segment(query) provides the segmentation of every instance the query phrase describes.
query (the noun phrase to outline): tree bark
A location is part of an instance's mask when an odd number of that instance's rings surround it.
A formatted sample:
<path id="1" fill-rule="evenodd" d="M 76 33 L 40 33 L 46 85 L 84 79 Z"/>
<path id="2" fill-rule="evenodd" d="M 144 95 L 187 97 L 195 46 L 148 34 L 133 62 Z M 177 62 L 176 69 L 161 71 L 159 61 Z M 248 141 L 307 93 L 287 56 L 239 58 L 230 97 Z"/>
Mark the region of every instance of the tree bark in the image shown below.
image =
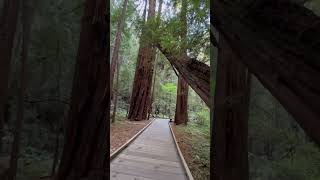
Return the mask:
<path id="1" fill-rule="evenodd" d="M 1 19 L 0 20 L 0 83 L 1 81 L 0 88 L 0 152 L 2 149 L 2 142 L 5 114 L 6 105 L 8 101 L 8 86 L 10 70 L 10 66 L 14 41 L 17 28 L 17 23 L 18 19 L 19 9 L 20 0 L 5 0 Z"/>
<path id="2" fill-rule="evenodd" d="M 179 75 L 178 79 L 177 98 L 176 102 L 175 119 L 175 124 L 179 125 L 180 124 L 185 123 L 183 124 L 187 124 L 188 120 L 188 85 L 186 81 L 181 77 Z"/>
<path id="3" fill-rule="evenodd" d="M 225 39 L 220 38 L 219 43 L 218 63 L 217 68 L 216 87 L 215 91 L 213 120 L 211 144 L 212 149 L 210 171 L 211 179 L 220 180 L 248 180 L 248 149 L 247 145 L 248 127 L 249 104 L 250 88 L 250 75 L 247 69 L 238 59 L 239 57 L 235 56 Z"/>
<path id="4" fill-rule="evenodd" d="M 233 50 L 239 58 L 248 68 L 261 82 L 279 101 L 284 107 L 295 119 L 305 131 L 316 143 L 320 144 L 320 132 L 318 128 L 320 125 L 320 86 L 319 82 L 320 72 L 320 18 L 308 9 L 286 0 L 279 1 L 275 0 L 262 1 L 258 1 L 254 4 L 242 4 L 235 1 L 230 3 L 220 0 L 214 0 L 213 4 L 214 20 L 214 25 L 220 33 L 228 42 Z"/>
<path id="5" fill-rule="evenodd" d="M 188 120 L 188 85 L 186 81 L 184 80 L 182 76 L 178 76 L 178 81 L 177 96 L 176 101 L 175 120 L 175 124 L 179 125 L 180 124 L 185 123 L 183 124 L 187 124 Z M 183 0 L 182 1 L 182 6 L 181 11 L 180 18 L 182 25 L 180 34 L 180 38 L 182 39 L 181 51 L 183 55 L 183 56 L 187 56 L 187 27 L 187 1 Z"/>
<path id="6" fill-rule="evenodd" d="M 20 81 L 20 88 L 18 98 L 17 118 L 15 127 L 14 132 L 14 137 L 10 159 L 10 165 L 8 173 L 8 176 L 9 180 L 15 180 L 17 171 L 19 155 L 20 147 L 21 136 L 23 127 L 24 115 L 24 99 L 26 91 L 26 79 L 27 81 L 26 74 L 26 64 L 28 57 L 29 51 L 29 47 L 31 22 L 30 20 L 31 16 L 31 12 L 29 7 L 30 5 L 30 1 L 23 1 L 22 15 L 23 31 L 23 37 L 21 57 Z"/>
<path id="7" fill-rule="evenodd" d="M 113 108 L 112 121 L 113 124 L 115 121 L 115 119 L 117 107 L 118 94 L 119 86 L 119 81 L 120 67 L 120 63 L 118 60 L 116 67 L 117 65 L 117 68 L 116 73 L 117 71 L 116 77 L 115 88 L 113 89 L 114 93 L 113 106 L 114 104 Z"/>
<path id="8" fill-rule="evenodd" d="M 108 35 L 110 31 L 107 24 L 109 16 L 109 3 L 105 0 L 86 0 L 84 14 L 82 21 L 79 46 L 78 51 L 71 97 L 71 104 L 68 119 L 66 123 L 66 127 L 65 142 L 61 160 L 56 177 L 57 180 L 77 180 L 81 179 L 96 180 L 106 180 L 110 178 L 109 175 L 110 168 L 109 161 L 109 155 L 110 151 L 109 145 L 110 141 L 108 137 L 110 130 L 109 122 L 110 118 L 110 76 L 109 72 L 110 64 L 106 58 L 110 56 L 107 47 L 109 40 Z"/>
<path id="9" fill-rule="evenodd" d="M 147 119 L 148 114 L 150 106 L 151 98 L 152 77 L 153 71 L 153 65 L 155 57 L 155 49 L 149 41 L 147 35 L 148 30 L 147 29 L 152 27 L 144 26 L 141 37 L 140 46 L 138 54 L 137 66 L 136 67 L 134 82 L 132 92 L 129 112 L 128 119 L 133 120 L 142 120 Z M 156 0 L 150 0 L 149 2 L 148 17 L 148 21 L 151 21 L 155 16 L 155 8 Z"/>
<path id="10" fill-rule="evenodd" d="M 113 90 L 113 84 L 114 74 L 115 72 L 118 59 L 122 36 L 122 32 L 124 28 L 126 12 L 128 1 L 129 0 L 124 0 L 122 10 L 121 15 L 118 22 L 116 36 L 115 43 L 112 56 L 111 66 L 111 70 L 110 75 L 111 73 L 110 82 L 110 89 Z"/>

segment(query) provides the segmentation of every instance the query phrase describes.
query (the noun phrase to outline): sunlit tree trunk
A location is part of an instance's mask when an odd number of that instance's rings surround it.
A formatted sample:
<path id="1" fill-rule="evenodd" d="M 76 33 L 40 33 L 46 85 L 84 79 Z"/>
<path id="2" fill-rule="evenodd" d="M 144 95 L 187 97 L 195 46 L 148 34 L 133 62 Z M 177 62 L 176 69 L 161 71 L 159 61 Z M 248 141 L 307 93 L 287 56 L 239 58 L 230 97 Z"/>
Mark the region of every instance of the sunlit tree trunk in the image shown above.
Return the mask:
<path id="1" fill-rule="evenodd" d="M 213 153 L 211 158 L 213 163 L 210 165 L 211 169 L 210 173 L 211 179 L 220 180 L 248 180 L 248 149 L 247 145 L 248 127 L 249 104 L 250 88 L 250 75 L 246 67 L 242 63 L 238 61 L 238 57 L 234 53 L 224 39 L 220 36 L 219 47 L 218 60 L 214 103 L 214 107 L 212 129 L 212 136 L 211 140 Z"/>
<path id="2" fill-rule="evenodd" d="M 110 87 L 112 91 L 113 89 L 113 84 L 114 76 L 117 64 L 119 53 L 119 51 L 121 43 L 122 36 L 122 32 L 124 28 L 126 13 L 127 6 L 128 2 L 128 0 L 124 0 L 122 9 L 121 16 L 119 16 L 119 20 L 118 22 L 116 36 L 115 43 L 112 55 L 111 65 L 111 69 L 110 76 L 111 74 L 110 81 Z"/>
<path id="3" fill-rule="evenodd" d="M 110 151 L 108 134 L 110 133 L 109 118 L 110 120 L 110 76 L 109 72 L 110 64 L 107 60 L 109 56 L 109 51 L 107 51 L 107 46 L 109 42 L 108 34 L 110 32 L 108 27 L 109 9 L 109 3 L 105 0 L 86 0 L 84 14 L 82 20 L 80 38 L 72 90 L 71 97 L 71 103 L 68 118 L 66 124 L 65 142 L 61 159 L 56 178 L 58 180 L 78 180 L 82 179 L 99 180 L 105 180 L 109 179 L 109 172 L 110 168 L 109 161 L 109 155 Z"/>
<path id="4" fill-rule="evenodd" d="M 17 23 L 18 19 L 19 9 L 20 0 L 5 0 L 4 3 L 3 11 L 0 18 L 0 152 L 2 149 L 2 142 L 3 132 L 5 117 L 5 113 L 6 105 L 8 101 L 8 85 L 10 69 L 10 66 L 12 55 L 14 41 L 17 28 Z"/>
<path id="5" fill-rule="evenodd" d="M 129 112 L 128 119 L 133 120 L 142 120 L 147 119 L 148 114 L 150 106 L 151 98 L 152 77 L 153 71 L 153 64 L 155 57 L 155 50 L 150 42 L 148 42 L 147 32 L 147 28 L 153 28 L 148 26 L 144 26 L 142 32 L 136 68 L 135 75 L 132 92 Z M 148 17 L 147 21 L 151 21 L 155 16 L 155 10 L 156 0 L 150 0 L 149 2 Z"/>

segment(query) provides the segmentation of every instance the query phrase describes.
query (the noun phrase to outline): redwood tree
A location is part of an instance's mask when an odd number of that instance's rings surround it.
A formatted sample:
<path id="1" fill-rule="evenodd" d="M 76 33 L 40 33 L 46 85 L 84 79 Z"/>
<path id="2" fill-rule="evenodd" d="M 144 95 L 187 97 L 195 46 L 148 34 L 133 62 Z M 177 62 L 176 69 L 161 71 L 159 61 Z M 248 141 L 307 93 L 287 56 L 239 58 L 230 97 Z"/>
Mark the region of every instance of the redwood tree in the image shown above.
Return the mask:
<path id="1" fill-rule="evenodd" d="M 56 177 L 57 180 L 77 180 L 81 179 L 100 180 L 105 180 L 109 179 L 109 139 L 107 138 L 109 133 L 110 105 L 110 76 L 109 72 L 110 64 L 107 60 L 109 53 L 107 50 L 109 29 L 107 24 L 109 16 L 108 11 L 109 3 L 105 0 L 86 0 L 84 14 L 82 20 L 80 39 L 74 76 L 69 115 L 66 124 L 65 142 L 61 160 Z"/>
<path id="2" fill-rule="evenodd" d="M 0 151 L 2 148 L 2 140 L 5 115 L 5 110 L 7 102 L 8 94 L 8 85 L 10 69 L 10 62 L 11 62 L 13 46 L 17 27 L 20 0 L 5 0 L 4 3 L 3 11 L 0 18 Z"/>
<path id="3" fill-rule="evenodd" d="M 152 28 L 152 23 L 148 23 L 152 21 L 155 16 L 155 12 L 156 0 L 149 0 L 149 5 L 147 22 L 143 27 L 138 55 L 134 81 L 133 82 L 133 87 L 132 92 L 129 112 L 128 119 L 133 120 L 142 120 L 147 119 L 148 114 L 151 102 L 151 93 L 153 68 L 153 64 L 155 59 L 155 49 L 152 45 L 149 38 L 150 38 L 149 33 Z"/>
<path id="4" fill-rule="evenodd" d="M 182 123 L 187 124 L 188 118 L 188 88 L 189 88 L 187 83 L 182 76 L 179 76 L 178 79 L 177 97 L 176 101 L 175 120 L 175 124 L 177 124 L 177 125 Z M 187 5 L 188 5 L 186 0 L 182 0 L 182 6 L 180 16 L 182 26 L 180 32 L 180 37 L 182 40 L 182 46 L 181 52 L 183 56 L 187 56 L 187 49 L 184 47 L 187 47 Z"/>
<path id="5" fill-rule="evenodd" d="M 180 76 L 179 75 L 178 80 L 177 97 L 175 115 L 175 124 L 183 124 L 181 123 L 187 124 L 188 120 L 188 85 L 186 81 Z"/>
<path id="6" fill-rule="evenodd" d="M 212 143 L 211 160 L 211 173 L 212 179 L 219 180 L 246 180 L 249 178 L 248 173 L 248 149 L 247 145 L 249 105 L 250 75 L 246 67 L 238 60 L 239 56 L 236 56 L 225 40 L 221 37 L 219 41 L 219 47 L 216 80 L 214 103 L 214 110 L 213 115 L 211 143 Z"/>

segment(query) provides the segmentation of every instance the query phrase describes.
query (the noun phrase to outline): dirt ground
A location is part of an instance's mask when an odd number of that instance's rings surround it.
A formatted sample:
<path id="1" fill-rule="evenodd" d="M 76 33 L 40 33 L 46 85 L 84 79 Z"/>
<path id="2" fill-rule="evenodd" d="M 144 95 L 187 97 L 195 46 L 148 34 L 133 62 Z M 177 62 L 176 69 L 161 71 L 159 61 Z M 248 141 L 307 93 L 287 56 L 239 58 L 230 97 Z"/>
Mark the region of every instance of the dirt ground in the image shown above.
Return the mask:
<path id="1" fill-rule="evenodd" d="M 132 121 L 124 120 L 122 121 L 118 121 L 113 124 L 111 124 L 110 130 L 110 144 L 111 146 L 110 153 L 112 153 L 124 144 L 132 137 L 150 122 L 151 120 L 145 121 L 147 120 L 141 121 Z"/>
<path id="2" fill-rule="evenodd" d="M 209 142 L 207 138 L 205 138 L 200 134 L 190 132 L 190 130 L 186 126 L 182 125 L 177 126 L 173 124 L 171 124 L 178 143 L 180 149 L 193 176 L 195 180 L 205 180 L 209 179 L 209 148 L 208 144 Z"/>

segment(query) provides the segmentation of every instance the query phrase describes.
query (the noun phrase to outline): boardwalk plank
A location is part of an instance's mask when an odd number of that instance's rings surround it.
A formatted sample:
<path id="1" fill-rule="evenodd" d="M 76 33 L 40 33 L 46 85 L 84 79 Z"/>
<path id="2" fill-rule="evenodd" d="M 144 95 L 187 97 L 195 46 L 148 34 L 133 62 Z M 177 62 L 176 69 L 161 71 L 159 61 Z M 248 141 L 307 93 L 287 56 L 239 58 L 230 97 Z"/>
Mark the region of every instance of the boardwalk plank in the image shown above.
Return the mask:
<path id="1" fill-rule="evenodd" d="M 111 163 L 111 180 L 186 180 L 187 178 L 185 170 L 184 170 L 179 156 L 169 129 L 168 120 L 157 119 L 133 142 L 114 159 Z"/>

